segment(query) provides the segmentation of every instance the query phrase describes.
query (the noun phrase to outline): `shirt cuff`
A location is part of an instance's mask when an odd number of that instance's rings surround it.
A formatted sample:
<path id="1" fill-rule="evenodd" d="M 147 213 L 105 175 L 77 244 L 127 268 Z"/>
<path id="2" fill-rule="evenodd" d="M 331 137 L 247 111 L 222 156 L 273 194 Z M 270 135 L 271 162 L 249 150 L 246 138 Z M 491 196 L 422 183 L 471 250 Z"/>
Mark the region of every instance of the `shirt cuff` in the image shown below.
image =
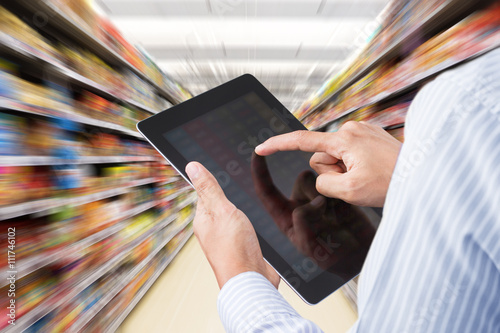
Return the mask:
<path id="1" fill-rule="evenodd" d="M 261 331 L 263 326 L 268 327 L 272 326 L 275 328 L 285 328 L 294 321 L 299 321 L 308 326 L 316 326 L 307 320 L 300 317 L 298 313 L 293 309 L 273 285 L 261 274 L 254 272 L 244 272 L 232 278 L 224 285 L 219 294 L 217 305 L 221 320 L 227 332 L 252 332 Z M 282 331 L 280 330 L 271 330 L 272 331 Z M 313 332 L 321 331 L 318 329 Z M 290 328 L 295 331 L 291 326 Z"/>

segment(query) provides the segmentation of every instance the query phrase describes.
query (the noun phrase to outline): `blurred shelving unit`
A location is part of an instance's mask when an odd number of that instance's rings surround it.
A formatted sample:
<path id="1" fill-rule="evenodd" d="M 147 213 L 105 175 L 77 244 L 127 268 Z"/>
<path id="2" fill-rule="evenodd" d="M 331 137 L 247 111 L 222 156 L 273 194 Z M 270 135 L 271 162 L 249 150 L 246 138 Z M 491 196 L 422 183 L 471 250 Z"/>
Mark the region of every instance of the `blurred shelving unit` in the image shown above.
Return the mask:
<path id="1" fill-rule="evenodd" d="M 1 316 L 8 317 L 8 276 L 15 273 L 16 297 L 15 327 L 4 320 L 0 324 L 0 332 L 38 332 L 95 331 L 96 327 L 101 331 L 114 332 L 192 235 L 193 206 L 197 196 L 169 164 L 148 145 L 134 127 L 138 121 L 189 98 L 190 94 L 161 71 L 146 53 L 128 43 L 106 18 L 96 13 L 87 1 L 39 0 L 1 3 L 0 13 L 0 219 L 4 228 L 15 228 L 15 244 L 7 243 L 7 233 L 1 233 L 0 242 L 4 248 L 11 246 L 16 260 L 8 265 L 7 261 L 0 263 Z"/>
<path id="2" fill-rule="evenodd" d="M 34 13 L 43 17 L 50 21 L 55 27 L 61 30 L 66 31 L 70 34 L 82 45 L 84 45 L 104 60 L 112 64 L 125 67 L 131 70 L 142 79 L 150 84 L 153 88 L 157 90 L 158 94 L 165 98 L 172 104 L 177 104 L 182 101 L 182 97 L 174 93 L 167 88 L 159 85 L 157 81 L 153 80 L 142 71 L 128 61 L 104 42 L 82 27 L 84 25 L 77 15 L 70 16 L 67 12 L 63 11 L 59 5 L 68 3 L 64 1 L 36 0 L 32 1 L 27 0 L 23 0 L 22 3 Z M 169 81 L 171 80 L 165 77 Z"/>
<path id="3" fill-rule="evenodd" d="M 78 84 L 85 88 L 102 95 L 107 98 L 112 99 L 119 100 L 131 106 L 145 111 L 154 114 L 162 110 L 154 110 L 119 94 L 98 83 L 91 80 L 66 67 L 57 60 L 49 56 L 33 52 L 17 42 L 15 38 L 0 32 L 0 49 L 5 52 L 13 54 L 14 56 L 21 57 L 27 61 L 37 64 L 41 63 L 46 66 L 45 71 L 53 75 L 74 83 Z M 173 100 L 173 97 L 169 95 L 169 100 Z"/>
<path id="4" fill-rule="evenodd" d="M 411 102 L 421 87 L 444 71 L 480 56 L 500 46 L 500 5 L 493 1 L 442 0 L 438 1 L 420 0 L 407 0 L 403 1 L 390 1 L 380 16 L 380 26 L 375 35 L 337 75 L 328 81 L 298 109 L 294 113 L 309 129 L 320 131 L 337 131 L 347 120 L 364 121 L 381 126 L 398 139 L 403 141 L 405 117 Z M 344 293 L 356 310 L 357 294 L 357 280 L 353 281 L 343 288 Z"/>
<path id="5" fill-rule="evenodd" d="M 88 117 L 76 114 L 67 108 L 56 109 L 48 108 L 42 106 L 0 96 L 0 110 L 11 111 L 28 114 L 36 116 L 60 119 L 66 119 L 70 121 L 103 129 L 116 131 L 139 139 L 145 141 L 141 134 L 136 131 L 117 124 Z"/>

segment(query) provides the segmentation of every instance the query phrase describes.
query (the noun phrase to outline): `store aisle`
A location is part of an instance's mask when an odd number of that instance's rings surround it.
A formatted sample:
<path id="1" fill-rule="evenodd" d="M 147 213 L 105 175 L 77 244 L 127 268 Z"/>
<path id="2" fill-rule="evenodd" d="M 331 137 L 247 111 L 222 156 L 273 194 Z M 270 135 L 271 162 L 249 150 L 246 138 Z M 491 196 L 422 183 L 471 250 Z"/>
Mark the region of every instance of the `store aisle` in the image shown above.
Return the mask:
<path id="1" fill-rule="evenodd" d="M 216 307 L 218 288 L 210 267 L 204 256 L 196 239 L 192 237 L 174 260 L 123 323 L 118 332 L 125 333 L 147 332 L 152 333 L 162 332 L 189 333 L 195 332 L 222 333 L 225 332 L 219 319 Z M 307 305 L 295 295 L 291 289 L 282 282 L 279 289 L 285 297 L 297 310 L 300 314 L 314 321 L 326 332 L 344 332 L 354 323 L 356 316 L 343 296 L 340 292 L 335 293 L 318 305 L 312 307 Z"/>

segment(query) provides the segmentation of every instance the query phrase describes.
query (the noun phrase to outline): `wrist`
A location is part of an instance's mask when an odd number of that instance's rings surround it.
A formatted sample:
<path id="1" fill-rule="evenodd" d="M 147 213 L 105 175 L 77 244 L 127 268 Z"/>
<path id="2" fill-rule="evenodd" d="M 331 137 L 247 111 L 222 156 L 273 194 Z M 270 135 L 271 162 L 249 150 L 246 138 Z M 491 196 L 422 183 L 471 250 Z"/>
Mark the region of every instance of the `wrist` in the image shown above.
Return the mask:
<path id="1" fill-rule="evenodd" d="M 231 279 L 236 276 L 243 273 L 247 272 L 256 271 L 246 267 L 238 265 L 231 265 L 231 267 L 225 267 L 221 269 L 214 270 L 215 272 L 216 279 L 220 289 Z"/>

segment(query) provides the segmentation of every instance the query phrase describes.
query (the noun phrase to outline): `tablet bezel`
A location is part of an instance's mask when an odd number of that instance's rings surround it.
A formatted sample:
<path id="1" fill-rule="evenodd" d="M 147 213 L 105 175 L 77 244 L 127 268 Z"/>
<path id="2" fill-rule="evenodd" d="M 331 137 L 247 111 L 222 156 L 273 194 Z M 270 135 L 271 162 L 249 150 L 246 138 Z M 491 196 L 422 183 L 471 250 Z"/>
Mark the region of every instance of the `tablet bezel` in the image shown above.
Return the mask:
<path id="1" fill-rule="evenodd" d="M 292 131 L 301 130 L 308 130 L 251 74 L 245 74 L 182 103 L 165 110 L 142 121 L 137 124 L 137 129 L 182 176 L 192 186 L 191 182 L 185 172 L 185 168 L 188 162 L 166 139 L 163 134 L 180 126 L 202 115 L 239 98 L 249 93 L 254 92 L 268 105 L 276 117 L 285 122 Z M 329 275 L 333 273 L 323 272 L 318 276 L 307 282 L 257 233 L 260 245 L 265 259 L 278 273 L 285 282 L 308 304 L 317 304 L 342 286 Z"/>

